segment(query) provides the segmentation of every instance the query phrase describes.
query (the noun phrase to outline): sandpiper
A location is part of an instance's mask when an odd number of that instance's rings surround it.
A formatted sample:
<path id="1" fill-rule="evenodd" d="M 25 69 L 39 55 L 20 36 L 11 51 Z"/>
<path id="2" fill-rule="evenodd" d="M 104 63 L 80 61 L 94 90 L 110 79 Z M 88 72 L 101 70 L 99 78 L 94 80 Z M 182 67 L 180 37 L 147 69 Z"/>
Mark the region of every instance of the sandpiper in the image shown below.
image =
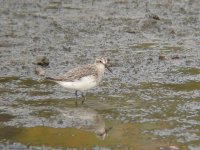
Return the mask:
<path id="1" fill-rule="evenodd" d="M 61 76 L 58 76 L 53 78 L 51 77 L 47 77 L 47 79 L 54 81 L 59 84 L 65 88 L 71 89 L 75 90 L 76 100 L 76 104 L 77 106 L 78 91 L 80 91 L 83 98 L 82 103 L 83 105 L 85 98 L 86 100 L 85 95 L 86 95 L 85 91 L 90 89 L 98 85 L 102 79 L 106 67 L 112 74 L 112 72 L 108 66 L 107 65 L 107 59 L 102 57 L 98 57 L 100 58 L 96 58 L 95 63 L 93 64 L 84 65 L 70 70 L 68 72 Z"/>

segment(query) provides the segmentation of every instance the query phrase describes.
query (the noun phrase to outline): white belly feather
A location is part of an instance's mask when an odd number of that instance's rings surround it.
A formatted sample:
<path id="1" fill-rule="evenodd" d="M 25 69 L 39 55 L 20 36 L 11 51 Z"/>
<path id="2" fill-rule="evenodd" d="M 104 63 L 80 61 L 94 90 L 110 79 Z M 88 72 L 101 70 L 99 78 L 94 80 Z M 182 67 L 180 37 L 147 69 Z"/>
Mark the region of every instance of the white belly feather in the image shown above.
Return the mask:
<path id="1" fill-rule="evenodd" d="M 71 89 L 82 91 L 84 91 L 94 87 L 97 86 L 98 83 L 96 81 L 94 77 L 94 76 L 91 75 L 91 76 L 82 77 L 81 79 L 73 81 L 74 82 L 60 81 L 56 81 L 57 83 L 66 88 Z"/>

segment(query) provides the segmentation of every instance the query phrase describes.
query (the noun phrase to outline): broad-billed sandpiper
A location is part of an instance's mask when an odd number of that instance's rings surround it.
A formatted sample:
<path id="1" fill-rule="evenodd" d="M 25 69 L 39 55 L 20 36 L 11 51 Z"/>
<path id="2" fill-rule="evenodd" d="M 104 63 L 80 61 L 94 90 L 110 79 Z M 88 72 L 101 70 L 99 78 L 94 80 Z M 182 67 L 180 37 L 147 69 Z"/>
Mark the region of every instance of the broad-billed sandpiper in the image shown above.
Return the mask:
<path id="1" fill-rule="evenodd" d="M 83 105 L 85 98 L 85 91 L 94 87 L 98 85 L 102 79 L 106 67 L 112 74 L 112 72 L 108 66 L 107 65 L 107 60 L 106 58 L 98 57 L 100 58 L 96 58 L 95 63 L 93 64 L 84 65 L 70 70 L 68 72 L 61 76 L 53 77 L 55 78 L 49 77 L 46 78 L 59 84 L 65 88 L 76 90 L 75 92 L 76 98 L 76 104 L 77 106 L 78 91 L 80 91 L 83 98 L 82 103 Z"/>

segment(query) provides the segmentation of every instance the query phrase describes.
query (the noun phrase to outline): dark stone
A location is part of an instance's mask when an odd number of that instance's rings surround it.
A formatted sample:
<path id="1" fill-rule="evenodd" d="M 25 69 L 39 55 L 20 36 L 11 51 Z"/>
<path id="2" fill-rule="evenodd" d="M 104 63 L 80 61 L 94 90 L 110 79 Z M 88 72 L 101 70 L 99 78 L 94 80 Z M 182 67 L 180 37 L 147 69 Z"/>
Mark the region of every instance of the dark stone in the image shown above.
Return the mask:
<path id="1" fill-rule="evenodd" d="M 161 55 L 159 56 L 159 60 L 165 60 L 166 59 L 165 56 Z"/>
<path id="2" fill-rule="evenodd" d="M 38 65 L 44 66 L 48 66 L 49 64 L 49 59 L 48 58 L 44 56 L 41 56 L 37 58 L 36 63 Z"/>

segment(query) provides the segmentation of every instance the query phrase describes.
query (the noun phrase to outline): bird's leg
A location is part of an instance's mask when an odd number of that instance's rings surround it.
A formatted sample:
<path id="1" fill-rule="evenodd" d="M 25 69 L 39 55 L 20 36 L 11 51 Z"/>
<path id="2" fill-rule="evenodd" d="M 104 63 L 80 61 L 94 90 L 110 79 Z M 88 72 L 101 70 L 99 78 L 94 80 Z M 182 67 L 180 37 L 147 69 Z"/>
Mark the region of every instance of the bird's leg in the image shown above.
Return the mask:
<path id="1" fill-rule="evenodd" d="M 86 99 L 85 95 L 86 97 L 86 95 L 83 91 L 82 93 L 82 99 L 83 97 L 82 104 L 83 104 Z"/>
<path id="2" fill-rule="evenodd" d="M 77 106 L 78 105 L 77 101 L 78 97 L 78 91 L 76 89 L 75 93 L 76 99 L 75 105 Z"/>

